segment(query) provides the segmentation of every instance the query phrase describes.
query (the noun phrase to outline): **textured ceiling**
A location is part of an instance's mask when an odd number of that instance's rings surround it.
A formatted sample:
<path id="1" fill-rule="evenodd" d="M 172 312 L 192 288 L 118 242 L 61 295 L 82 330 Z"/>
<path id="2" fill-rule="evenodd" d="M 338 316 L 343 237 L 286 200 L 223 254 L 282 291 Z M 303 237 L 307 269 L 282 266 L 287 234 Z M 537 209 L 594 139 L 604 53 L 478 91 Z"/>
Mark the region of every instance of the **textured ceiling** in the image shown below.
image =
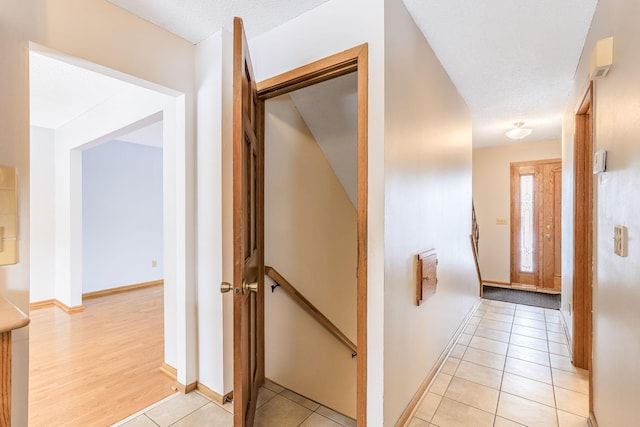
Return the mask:
<path id="1" fill-rule="evenodd" d="M 517 121 L 523 121 L 535 131 L 523 141 L 531 141 L 560 138 L 561 132 L 561 115 L 568 97 L 575 71 L 595 8 L 597 0 L 404 0 L 406 6 L 471 110 L 473 117 L 473 147 L 490 146 L 514 143 L 503 134 Z M 248 38 L 269 30 L 326 2 L 325 0 L 107 0 L 196 44 L 222 28 L 230 29 L 233 16 L 243 16 Z M 107 87 L 101 96 L 109 96 Z M 82 98 L 82 89 L 75 95 Z"/>
<path id="2" fill-rule="evenodd" d="M 234 16 L 241 16 L 245 24 L 245 30 L 249 38 L 267 31 L 324 3 L 329 0 L 173 0 L 108 0 L 108 1 L 165 29 L 195 44 L 207 38 L 222 28 L 231 30 Z"/>
<path id="3" fill-rule="evenodd" d="M 598 0 L 404 0 L 407 7 L 472 112 L 474 147 L 498 145 L 512 143 L 504 134 L 516 121 L 523 121 L 535 131 L 525 141 L 561 138 L 561 115 L 569 94 L 577 65 Z"/>
<path id="4" fill-rule="evenodd" d="M 523 141 L 529 141 L 559 138 L 561 130 L 561 116 L 597 1 L 589 0 L 404 0 L 405 4 L 468 105 L 473 115 L 473 135 L 475 147 L 514 143 L 503 134 L 517 121 L 523 121 L 535 131 Z M 233 16 L 243 16 L 248 38 L 260 34 L 322 4 L 325 0 L 107 0 L 196 44 L 222 28 L 230 28 Z"/>

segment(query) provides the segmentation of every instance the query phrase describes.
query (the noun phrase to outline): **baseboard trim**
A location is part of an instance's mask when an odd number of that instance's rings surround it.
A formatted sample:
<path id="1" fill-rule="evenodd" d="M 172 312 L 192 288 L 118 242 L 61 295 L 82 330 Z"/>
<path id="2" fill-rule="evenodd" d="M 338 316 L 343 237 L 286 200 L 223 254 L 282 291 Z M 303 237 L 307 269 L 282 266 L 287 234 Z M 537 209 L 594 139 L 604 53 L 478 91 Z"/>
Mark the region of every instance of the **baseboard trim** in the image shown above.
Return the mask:
<path id="1" fill-rule="evenodd" d="M 68 314 L 74 314 L 79 313 L 84 311 L 84 307 L 82 305 L 70 307 L 63 303 L 58 300 L 52 299 L 31 303 L 29 305 L 30 311 L 45 308 L 52 307 L 54 306 L 59 308 Z"/>
<path id="2" fill-rule="evenodd" d="M 184 394 L 187 394 L 197 389 L 197 382 L 192 383 L 187 385 L 186 386 L 178 382 L 176 382 L 174 388 L 178 391 Z"/>
<path id="3" fill-rule="evenodd" d="M 490 280 L 483 280 L 482 283 L 483 285 L 499 287 L 511 287 L 511 283 L 507 282 L 496 281 Z"/>
<path id="4" fill-rule="evenodd" d="M 197 389 L 203 394 L 212 400 L 221 405 L 225 404 L 227 401 L 231 401 L 233 397 L 233 390 L 224 395 L 220 395 L 203 384 L 197 381 Z"/>
<path id="5" fill-rule="evenodd" d="M 30 311 L 36 310 L 53 306 L 55 306 L 55 300 L 53 299 L 50 299 L 46 300 L 30 303 L 29 306 Z"/>
<path id="6" fill-rule="evenodd" d="M 123 293 L 142 289 L 156 286 L 160 286 L 164 284 L 164 280 L 155 280 L 157 281 L 152 281 L 129 285 L 97 291 L 85 293 L 83 295 L 83 300 L 88 299 L 92 299 Z"/>
<path id="7" fill-rule="evenodd" d="M 166 375 L 173 380 L 177 380 L 177 369 L 170 365 L 165 362 L 164 361 L 160 367 L 160 371 Z"/>
<path id="8" fill-rule="evenodd" d="M 85 293 L 82 296 L 83 300 L 91 299 L 128 292 L 156 286 L 161 286 L 164 284 L 164 280 L 158 280 L 156 281 L 151 281 L 104 290 Z M 70 314 L 78 313 L 84 311 L 84 307 L 81 305 L 70 307 L 56 299 L 50 299 L 34 302 L 29 304 L 30 311 L 55 306 Z"/>
<path id="9" fill-rule="evenodd" d="M 455 346 L 469 322 L 477 310 L 481 302 L 480 300 L 469 312 L 465 317 L 436 362 L 433 367 L 419 387 L 418 389 L 396 423 L 394 427 L 405 427 L 417 409 L 418 406 L 426 391 L 433 380 L 442 367 L 445 361 Z"/>
<path id="10" fill-rule="evenodd" d="M 589 417 L 588 421 L 591 427 L 598 427 L 598 424 L 595 415 L 593 411 L 590 411 Z"/>

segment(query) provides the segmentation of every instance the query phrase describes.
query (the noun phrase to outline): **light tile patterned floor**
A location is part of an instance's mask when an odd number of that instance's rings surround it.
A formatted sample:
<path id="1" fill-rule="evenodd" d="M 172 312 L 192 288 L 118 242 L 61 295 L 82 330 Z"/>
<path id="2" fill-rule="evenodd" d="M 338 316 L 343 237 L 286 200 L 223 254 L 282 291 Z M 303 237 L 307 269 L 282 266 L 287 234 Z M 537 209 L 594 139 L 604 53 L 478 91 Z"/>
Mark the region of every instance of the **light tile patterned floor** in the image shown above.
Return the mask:
<path id="1" fill-rule="evenodd" d="M 558 311 L 497 301 L 483 300 L 480 306 L 423 398 L 408 426 L 413 427 L 436 426 L 441 427 L 502 426 L 588 427 L 588 372 L 573 366 L 570 361 L 567 344 L 563 334 Z"/>
<path id="2" fill-rule="evenodd" d="M 213 402 L 201 393 L 195 391 L 185 395 L 177 393 L 114 425 L 121 427 L 163 427 L 167 426 L 182 427 L 226 427 L 233 426 L 233 405 L 229 403 L 222 405 Z M 355 427 L 355 420 L 346 417 L 271 382 L 267 381 L 265 385 L 259 391 L 256 414 L 255 427 Z"/>

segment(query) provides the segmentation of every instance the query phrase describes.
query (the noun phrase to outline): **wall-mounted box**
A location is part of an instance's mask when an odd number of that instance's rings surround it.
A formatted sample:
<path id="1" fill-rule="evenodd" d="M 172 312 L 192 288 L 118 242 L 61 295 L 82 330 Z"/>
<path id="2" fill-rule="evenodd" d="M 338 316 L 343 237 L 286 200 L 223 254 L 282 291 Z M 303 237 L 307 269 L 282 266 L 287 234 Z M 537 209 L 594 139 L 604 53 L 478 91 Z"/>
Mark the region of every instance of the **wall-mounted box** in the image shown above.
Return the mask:
<path id="1" fill-rule="evenodd" d="M 17 263 L 17 220 L 18 216 L 17 195 L 16 172 L 14 168 L 8 167 L 0 167 L 0 265 L 9 265 Z"/>
<path id="2" fill-rule="evenodd" d="M 437 268 L 438 262 L 435 249 L 432 249 L 417 255 L 417 264 L 416 303 L 418 305 L 422 304 L 426 298 L 436 292 L 437 280 Z"/>

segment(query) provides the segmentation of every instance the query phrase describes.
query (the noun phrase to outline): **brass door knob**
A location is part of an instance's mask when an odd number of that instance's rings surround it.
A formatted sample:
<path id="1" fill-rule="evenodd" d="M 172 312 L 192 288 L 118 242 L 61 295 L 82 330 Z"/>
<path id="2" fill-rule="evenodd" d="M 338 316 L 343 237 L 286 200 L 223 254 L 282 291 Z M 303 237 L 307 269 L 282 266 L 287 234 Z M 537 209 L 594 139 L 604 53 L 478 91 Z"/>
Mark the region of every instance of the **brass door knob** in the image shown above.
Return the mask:
<path id="1" fill-rule="evenodd" d="M 254 293 L 258 291 L 258 284 L 257 282 L 249 283 L 245 283 L 247 282 L 243 283 L 243 291 L 246 292 L 254 292 Z"/>
<path id="2" fill-rule="evenodd" d="M 546 240 L 551 240 L 552 235 L 551 234 L 547 234 L 544 236 L 548 239 Z"/>
<path id="3" fill-rule="evenodd" d="M 220 289 L 221 293 L 226 293 L 232 290 L 233 289 L 233 285 L 227 282 L 222 282 L 220 286 Z"/>

